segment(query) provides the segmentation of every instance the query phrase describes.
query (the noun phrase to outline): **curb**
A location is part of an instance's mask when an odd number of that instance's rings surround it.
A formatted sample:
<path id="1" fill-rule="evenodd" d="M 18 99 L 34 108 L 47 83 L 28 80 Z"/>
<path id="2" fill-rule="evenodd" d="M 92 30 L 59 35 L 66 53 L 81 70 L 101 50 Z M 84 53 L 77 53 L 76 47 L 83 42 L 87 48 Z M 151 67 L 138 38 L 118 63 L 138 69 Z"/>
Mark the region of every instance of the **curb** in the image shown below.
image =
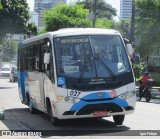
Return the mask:
<path id="1" fill-rule="evenodd" d="M 160 90 L 160 87 L 153 86 L 152 89 L 155 89 Z M 136 89 L 140 88 L 138 87 L 140 86 L 136 86 Z"/>
<path id="2" fill-rule="evenodd" d="M 0 120 L 4 120 L 5 119 L 4 114 L 4 110 L 0 108 Z"/>
<path id="3" fill-rule="evenodd" d="M 156 99 L 160 99 L 160 95 L 152 95 L 151 97 Z"/>

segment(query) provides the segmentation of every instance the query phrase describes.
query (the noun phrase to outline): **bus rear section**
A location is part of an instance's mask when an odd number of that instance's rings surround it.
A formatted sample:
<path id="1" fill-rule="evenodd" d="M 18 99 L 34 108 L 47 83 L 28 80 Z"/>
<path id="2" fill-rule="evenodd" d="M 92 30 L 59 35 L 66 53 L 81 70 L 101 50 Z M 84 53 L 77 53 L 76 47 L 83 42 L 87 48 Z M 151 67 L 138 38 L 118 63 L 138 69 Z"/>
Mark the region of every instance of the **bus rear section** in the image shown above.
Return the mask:
<path id="1" fill-rule="evenodd" d="M 67 29 L 58 31 L 50 35 L 50 48 L 42 54 L 44 59 L 38 62 L 41 66 L 45 65 L 45 70 L 40 70 L 36 72 L 27 72 L 28 75 L 26 83 L 31 100 L 32 105 L 28 104 L 31 109 L 35 108 L 47 113 L 50 117 L 51 123 L 54 125 L 58 125 L 61 119 L 87 118 L 94 117 L 105 117 L 112 116 L 116 124 L 122 124 L 126 114 L 130 114 L 134 112 L 136 100 L 134 76 L 129 57 L 123 40 L 121 36 L 117 31 L 101 29 Z M 36 84 L 38 88 L 36 92 L 38 97 L 35 97 L 35 91 L 31 85 L 36 82 L 34 81 L 37 80 Z"/>

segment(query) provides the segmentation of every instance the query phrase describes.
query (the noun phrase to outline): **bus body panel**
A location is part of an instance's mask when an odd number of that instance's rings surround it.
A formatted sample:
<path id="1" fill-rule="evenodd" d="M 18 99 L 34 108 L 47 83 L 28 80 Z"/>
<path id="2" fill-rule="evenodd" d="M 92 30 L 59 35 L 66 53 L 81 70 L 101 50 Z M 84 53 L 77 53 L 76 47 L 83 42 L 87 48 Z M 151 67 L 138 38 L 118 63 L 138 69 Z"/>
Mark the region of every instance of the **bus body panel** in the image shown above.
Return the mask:
<path id="1" fill-rule="evenodd" d="M 128 91 L 127 88 L 130 87 L 130 89 L 134 89 L 134 83 L 132 83 L 132 84 L 124 86 L 115 90 L 117 92 L 117 96 L 113 99 L 109 100 L 111 98 L 110 94 L 111 90 L 96 91 L 90 92 L 81 92 L 81 93 L 78 98 L 74 98 L 76 99 L 74 103 L 73 103 L 71 98 L 67 103 L 63 98 L 63 100 L 59 102 L 54 104 L 55 105 L 59 112 L 57 116 L 58 117 L 63 119 L 68 118 L 73 118 L 80 117 L 78 118 L 85 117 L 94 117 L 92 113 L 90 114 L 86 114 L 76 115 L 77 112 L 88 105 L 90 105 L 91 108 L 93 104 L 94 107 L 98 106 L 97 107 L 97 110 L 101 110 L 101 112 L 104 108 L 101 109 L 99 105 L 99 104 L 106 105 L 108 104 L 112 106 L 111 104 L 115 104 L 124 110 L 122 111 L 124 112 L 119 112 L 119 114 L 124 113 L 122 114 L 127 114 L 131 113 L 129 111 L 125 111 L 124 108 L 131 107 L 132 107 L 131 112 L 132 113 L 134 112 L 135 106 L 136 96 L 133 96 L 132 98 L 124 100 L 118 97 L 119 95 Z M 110 116 L 116 114 L 116 112 L 111 112 L 113 113 L 109 113 Z M 64 98 L 69 96 L 65 93 L 66 95 L 67 96 L 63 95 Z M 72 91 L 74 90 L 68 90 L 68 92 Z M 100 92 L 101 94 L 101 96 L 97 96 L 99 95 Z M 68 116 L 67 114 L 65 115 L 64 113 L 68 113 Z M 94 109 L 94 108 L 91 109 L 95 110 Z M 63 107 L 64 106 L 66 107 Z M 96 110 L 96 107 L 95 109 Z"/>
<path id="2" fill-rule="evenodd" d="M 75 111 L 75 113 L 77 112 L 85 106 L 88 105 L 103 104 L 114 103 L 122 107 L 133 106 L 131 107 L 135 108 L 135 103 L 136 97 L 130 98 L 132 99 L 123 100 L 117 97 L 112 100 L 102 100 L 105 99 L 111 98 L 110 94 L 111 90 L 96 91 L 88 92 L 81 92 L 79 96 L 76 99 L 77 102 L 75 103 L 71 102 L 71 100 L 67 102 L 65 101 L 64 100 L 65 97 L 72 97 L 70 94 L 71 91 L 75 91 L 77 90 L 72 90 L 61 88 L 55 87 L 51 81 L 49 80 L 47 76 L 45 76 L 44 83 L 44 91 L 45 97 L 51 98 L 50 99 L 51 103 L 54 104 L 53 110 L 54 116 L 59 118 L 60 119 L 80 118 L 87 117 L 95 117 L 91 114 L 87 115 L 64 115 L 64 112 L 67 111 Z M 30 89 L 28 90 L 26 89 L 26 92 L 29 92 L 32 98 L 33 103 L 32 101 L 34 107 L 44 112 L 46 112 L 46 110 L 44 110 L 44 105 L 41 104 L 42 98 L 40 95 L 41 95 L 40 91 L 40 87 L 42 89 L 41 83 L 42 85 L 43 81 L 43 80 L 40 79 L 39 81 L 32 81 L 35 77 L 35 75 L 33 74 L 28 73 L 30 79 L 25 81 L 25 85 L 29 84 L 28 85 L 28 86 L 24 86 L 27 88 L 28 87 Z M 118 96 L 123 93 L 129 91 L 134 90 L 135 84 L 133 83 L 122 87 L 115 90 L 117 92 L 117 96 Z M 133 110 L 129 111 L 131 112 L 127 111 L 119 112 L 118 114 L 124 113 L 122 114 L 128 114 L 133 113 Z M 57 96 L 62 96 L 63 98 L 64 99 L 58 102 L 56 95 Z M 116 113 L 109 113 L 108 117 L 109 116 L 115 115 L 118 113 L 114 112 Z M 87 102 L 82 100 L 95 100 L 97 101 Z M 98 96 L 98 93 L 101 93 L 101 96 Z M 30 92 L 34 92 L 35 93 L 30 93 Z M 41 73 L 40 77 L 42 75 Z"/>
<path id="3" fill-rule="evenodd" d="M 54 45 L 53 38 L 59 36 L 59 37 L 68 36 L 73 35 L 71 36 L 78 35 L 91 34 L 87 30 L 84 34 L 78 31 L 74 32 L 74 31 L 69 34 L 62 31 L 45 34 L 26 41 L 22 44 L 22 46 L 42 39 L 48 37 L 50 39 L 52 46 L 54 73 L 54 81 L 49 78 L 44 72 L 19 71 L 19 78 L 18 82 L 19 90 L 20 97 L 22 101 L 26 101 L 25 95 L 28 93 L 32 99 L 33 106 L 38 109 L 42 111 L 47 113 L 46 99 L 49 98 L 51 105 L 54 118 L 55 117 L 62 119 L 76 118 L 93 117 L 93 112 L 98 111 L 108 111 L 108 115 L 105 116 L 121 115 L 130 114 L 134 112 L 136 99 L 136 95 L 134 95 L 128 99 L 124 99 L 120 98 L 120 95 L 124 94 L 131 91 L 135 91 L 135 84 L 134 79 L 131 83 L 112 89 L 106 89 L 94 91 L 82 91 L 71 89 L 65 87 L 60 87 L 58 86 L 60 79 L 63 81 L 63 78 L 60 78 L 57 74 L 56 62 Z M 120 34 L 116 31 L 112 31 L 107 34 L 118 35 L 122 38 Z M 92 34 L 98 34 L 96 35 L 102 34 L 107 35 L 106 31 L 102 32 L 93 32 Z M 131 63 L 130 59 L 129 61 L 130 65 Z M 130 72 L 133 72 L 132 68 Z"/>
<path id="4" fill-rule="evenodd" d="M 45 111 L 44 104 L 43 88 L 43 80 L 42 73 L 34 72 L 28 72 L 28 85 L 29 89 L 28 91 L 31 98 L 31 100 L 32 106 L 33 106 L 38 109 L 42 111 Z"/>

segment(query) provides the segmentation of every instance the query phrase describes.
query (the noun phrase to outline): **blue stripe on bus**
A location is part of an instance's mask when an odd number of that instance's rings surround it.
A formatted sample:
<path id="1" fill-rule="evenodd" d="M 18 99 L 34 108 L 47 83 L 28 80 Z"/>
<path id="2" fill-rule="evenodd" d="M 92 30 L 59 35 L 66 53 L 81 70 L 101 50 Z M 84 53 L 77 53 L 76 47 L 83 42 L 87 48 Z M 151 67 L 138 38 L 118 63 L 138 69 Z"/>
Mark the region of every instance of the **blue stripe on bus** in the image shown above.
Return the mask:
<path id="1" fill-rule="evenodd" d="M 84 97 L 78 102 L 73 105 L 70 110 L 71 111 L 75 111 L 79 110 L 85 106 L 86 105 L 95 104 L 114 103 L 121 107 L 125 107 L 129 105 L 128 104 L 126 100 L 123 100 L 118 97 L 115 97 L 117 98 L 110 100 L 98 101 L 88 102 L 83 100 L 86 100 L 97 99 L 97 96 L 98 98 L 99 100 L 99 97 L 97 95 L 97 93 L 92 93 L 94 94 L 90 94 Z M 105 93 L 105 97 L 104 97 L 104 93 L 102 93 L 103 98 L 107 98 L 111 98 L 109 94 L 110 93 Z"/>
<path id="2" fill-rule="evenodd" d="M 25 101 L 25 78 L 28 77 L 28 73 L 26 72 L 19 72 L 18 85 L 18 86 L 21 90 L 22 100 L 20 101 Z"/>

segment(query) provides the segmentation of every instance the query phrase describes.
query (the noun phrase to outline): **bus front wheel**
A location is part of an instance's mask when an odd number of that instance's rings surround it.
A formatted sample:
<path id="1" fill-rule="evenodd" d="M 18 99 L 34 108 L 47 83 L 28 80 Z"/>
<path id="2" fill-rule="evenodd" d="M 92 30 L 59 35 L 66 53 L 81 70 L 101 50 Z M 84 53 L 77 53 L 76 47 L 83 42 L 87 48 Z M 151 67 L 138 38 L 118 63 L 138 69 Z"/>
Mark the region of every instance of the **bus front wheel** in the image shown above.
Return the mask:
<path id="1" fill-rule="evenodd" d="M 50 105 L 49 112 L 50 121 L 53 126 L 57 126 L 60 125 L 60 120 L 57 118 L 53 116 L 52 109 Z"/>
<path id="2" fill-rule="evenodd" d="M 113 116 L 113 121 L 114 119 L 115 124 L 120 125 L 122 125 L 125 118 L 125 115 L 115 115 L 117 116 Z"/>

